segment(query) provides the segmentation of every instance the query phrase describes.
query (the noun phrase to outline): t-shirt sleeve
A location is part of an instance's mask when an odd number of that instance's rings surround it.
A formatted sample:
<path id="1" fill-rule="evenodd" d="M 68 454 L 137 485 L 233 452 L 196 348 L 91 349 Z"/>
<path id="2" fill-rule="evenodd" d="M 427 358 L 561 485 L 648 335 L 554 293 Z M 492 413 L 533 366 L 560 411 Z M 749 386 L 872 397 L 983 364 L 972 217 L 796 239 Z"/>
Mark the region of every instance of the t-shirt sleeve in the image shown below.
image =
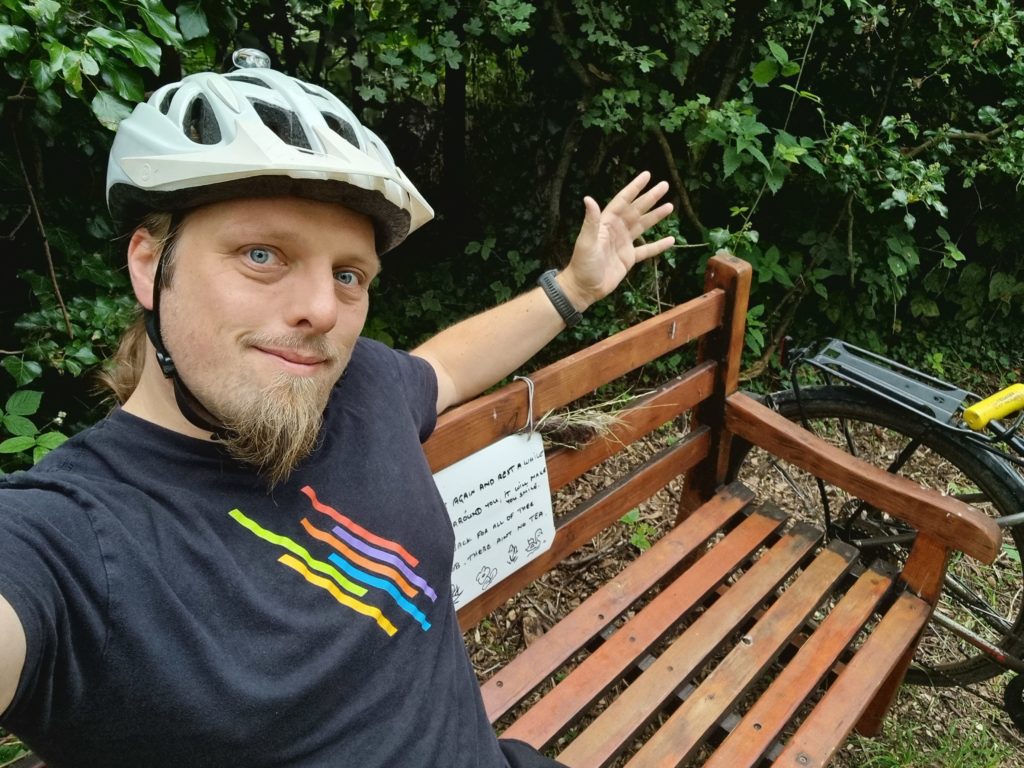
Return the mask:
<path id="1" fill-rule="evenodd" d="M 0 713 L 0 722 L 17 733 L 19 723 L 46 721 L 57 702 L 67 702 L 80 694 L 89 669 L 98 667 L 106 636 L 107 579 L 100 547 L 89 516 L 82 508 L 75 508 L 63 495 L 38 489 L 0 487 L 0 593 L 13 607 L 23 627 L 27 642 L 27 656 L 15 697 L 6 713 Z"/>
<path id="2" fill-rule="evenodd" d="M 373 340 L 360 338 L 352 364 L 360 369 L 358 387 L 364 387 L 386 372 L 392 373 L 388 378 L 388 386 L 398 388 L 390 390 L 390 396 L 400 398 L 405 404 L 411 418 L 417 429 L 420 442 L 425 442 L 433 432 L 437 419 L 438 382 L 433 367 L 425 360 L 403 351 L 399 351 Z M 382 389 L 383 382 L 377 380 L 372 393 L 366 391 L 367 396 L 380 396 L 388 390 Z"/>
<path id="3" fill-rule="evenodd" d="M 415 420 L 419 425 L 419 435 L 421 443 L 426 441 L 434 430 L 437 419 L 438 382 L 433 367 L 425 360 L 405 352 L 396 352 L 401 382 L 407 394 L 407 400 Z"/>

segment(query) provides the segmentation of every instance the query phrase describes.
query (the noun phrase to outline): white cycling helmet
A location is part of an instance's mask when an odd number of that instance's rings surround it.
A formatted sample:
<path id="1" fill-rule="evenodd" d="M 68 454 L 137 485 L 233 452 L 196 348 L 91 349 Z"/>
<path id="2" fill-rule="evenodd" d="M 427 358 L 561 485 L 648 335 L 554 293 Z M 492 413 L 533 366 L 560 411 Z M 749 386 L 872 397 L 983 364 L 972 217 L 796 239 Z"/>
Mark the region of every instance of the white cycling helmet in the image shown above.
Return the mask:
<path id="1" fill-rule="evenodd" d="M 395 163 L 385 144 L 330 92 L 268 68 L 269 58 L 255 50 L 236 51 L 234 62 L 244 67 L 227 74 L 198 73 L 158 89 L 119 124 L 109 158 L 107 177 L 107 202 L 114 220 L 123 227 L 135 226 L 146 212 L 180 210 L 221 200 L 252 196 L 289 195 L 340 203 L 373 219 L 379 254 L 403 242 L 406 236 L 433 217 L 433 210 Z"/>

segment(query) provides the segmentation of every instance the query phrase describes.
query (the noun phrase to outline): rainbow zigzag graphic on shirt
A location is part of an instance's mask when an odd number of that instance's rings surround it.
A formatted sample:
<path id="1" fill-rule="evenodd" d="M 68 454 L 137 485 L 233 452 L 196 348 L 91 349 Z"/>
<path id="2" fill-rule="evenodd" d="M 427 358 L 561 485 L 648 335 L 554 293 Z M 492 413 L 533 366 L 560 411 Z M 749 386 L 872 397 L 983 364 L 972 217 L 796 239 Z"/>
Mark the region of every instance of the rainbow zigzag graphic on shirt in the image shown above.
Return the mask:
<path id="1" fill-rule="evenodd" d="M 433 602 L 438 598 L 434 589 L 414 571 L 420 562 L 400 544 L 376 535 L 318 499 L 314 490 L 308 486 L 301 489 L 315 511 L 327 518 L 329 530 L 323 530 L 305 518 L 300 522 L 308 536 L 331 549 L 325 560 L 314 557 L 307 548 L 290 538 L 266 529 L 236 508 L 229 513 L 234 520 L 259 538 L 286 551 L 277 561 L 299 573 L 307 582 L 328 592 L 338 603 L 373 619 L 380 628 L 391 637 L 399 630 L 380 608 L 361 599 L 374 589 L 388 596 L 386 604 L 395 606 L 414 618 L 426 632 L 431 626 L 425 615 L 412 601 L 417 595 L 423 594 Z"/>

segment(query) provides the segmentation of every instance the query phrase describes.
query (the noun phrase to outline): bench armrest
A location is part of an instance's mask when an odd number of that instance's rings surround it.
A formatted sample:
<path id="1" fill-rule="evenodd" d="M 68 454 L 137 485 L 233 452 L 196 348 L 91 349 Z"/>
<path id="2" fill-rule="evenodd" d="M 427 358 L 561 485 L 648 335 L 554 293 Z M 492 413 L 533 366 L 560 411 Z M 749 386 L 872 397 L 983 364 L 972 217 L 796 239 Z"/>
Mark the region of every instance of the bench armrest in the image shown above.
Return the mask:
<path id="1" fill-rule="evenodd" d="M 898 518 L 902 519 L 950 549 L 959 550 L 986 563 L 991 563 L 1000 551 L 1001 531 L 993 520 L 969 505 L 861 460 L 828 443 L 745 394 L 737 392 L 727 397 L 725 415 L 727 430 Z"/>

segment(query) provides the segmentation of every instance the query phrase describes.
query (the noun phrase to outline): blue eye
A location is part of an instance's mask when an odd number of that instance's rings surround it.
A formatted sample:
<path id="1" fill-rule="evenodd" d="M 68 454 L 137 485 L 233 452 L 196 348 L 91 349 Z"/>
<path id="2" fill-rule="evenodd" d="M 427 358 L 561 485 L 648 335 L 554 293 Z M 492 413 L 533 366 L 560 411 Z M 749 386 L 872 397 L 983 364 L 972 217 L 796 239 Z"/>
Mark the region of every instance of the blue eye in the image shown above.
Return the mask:
<path id="1" fill-rule="evenodd" d="M 265 265 L 271 262 L 274 257 L 271 251 L 265 248 L 259 247 L 250 248 L 247 254 L 248 258 L 254 263 L 260 265 Z"/>
<path id="2" fill-rule="evenodd" d="M 359 276 L 354 272 L 350 270 L 340 270 L 334 273 L 334 278 L 343 285 L 348 286 L 358 285 L 359 281 Z"/>

